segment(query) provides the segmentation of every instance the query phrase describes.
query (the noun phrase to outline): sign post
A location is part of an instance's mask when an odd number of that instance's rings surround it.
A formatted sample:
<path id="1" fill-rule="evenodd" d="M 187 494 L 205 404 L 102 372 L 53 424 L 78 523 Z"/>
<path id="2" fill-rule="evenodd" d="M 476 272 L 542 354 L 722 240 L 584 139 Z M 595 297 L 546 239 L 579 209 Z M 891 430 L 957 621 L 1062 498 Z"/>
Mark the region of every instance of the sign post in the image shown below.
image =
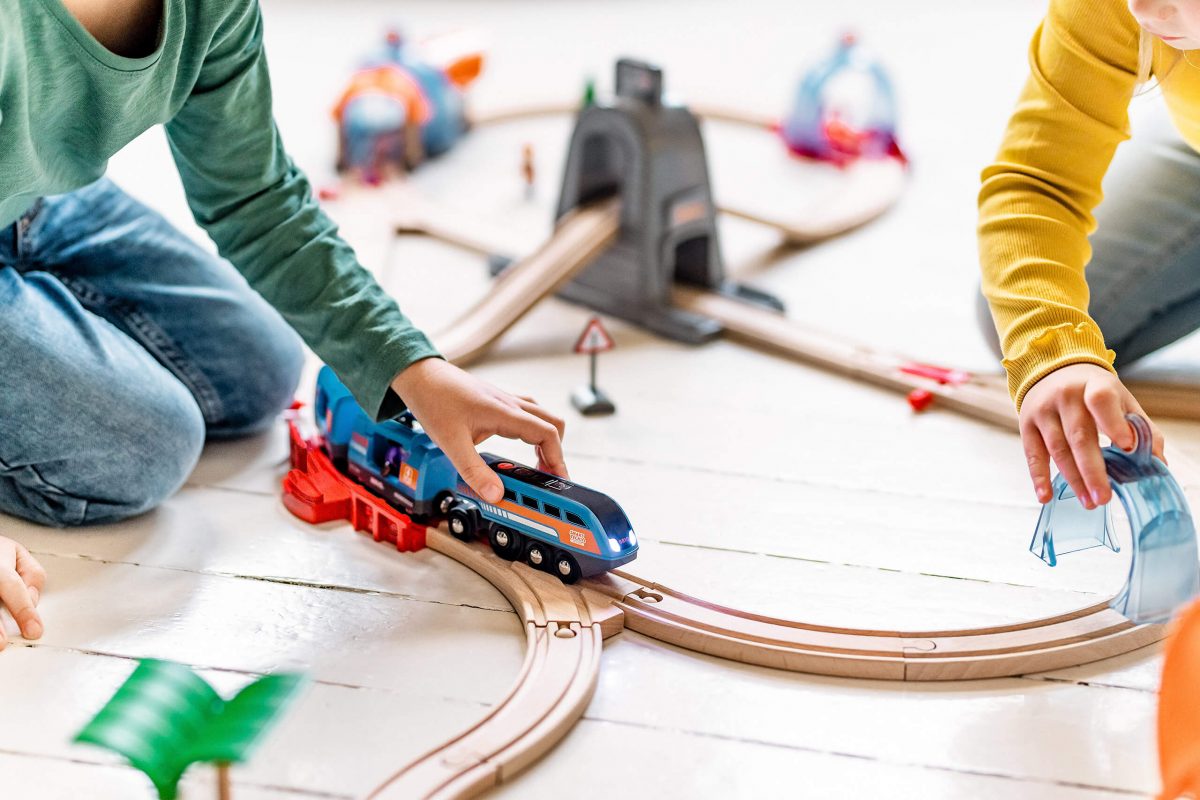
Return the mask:
<path id="1" fill-rule="evenodd" d="M 613 340 L 603 326 L 599 317 L 592 317 L 574 346 L 574 352 L 589 355 L 590 362 L 589 383 L 574 390 L 571 396 L 572 405 L 583 414 L 588 416 L 611 414 L 615 412 L 615 404 L 596 386 L 597 354 L 613 349 L 615 345 Z"/>

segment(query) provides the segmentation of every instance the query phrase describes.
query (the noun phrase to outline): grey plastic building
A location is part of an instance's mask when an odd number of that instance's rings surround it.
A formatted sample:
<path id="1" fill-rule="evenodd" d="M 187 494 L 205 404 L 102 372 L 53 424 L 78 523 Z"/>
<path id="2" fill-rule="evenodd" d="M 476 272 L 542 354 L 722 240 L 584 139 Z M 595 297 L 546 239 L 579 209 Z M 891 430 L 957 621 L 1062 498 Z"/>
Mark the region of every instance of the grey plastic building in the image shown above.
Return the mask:
<path id="1" fill-rule="evenodd" d="M 712 289 L 780 310 L 783 304 L 769 295 L 726 281 L 704 145 L 697 118 L 685 106 L 664 103 L 662 70 L 638 61 L 623 59 L 616 64 L 615 98 L 609 103 L 596 103 L 581 109 L 571 139 L 556 219 L 585 203 L 617 194 L 622 199 L 621 223 L 617 241 L 560 292 L 560 296 L 609 315 L 622 318 L 678 341 L 699 343 L 722 332 L 719 322 L 672 307 L 670 291 L 674 281 Z"/>

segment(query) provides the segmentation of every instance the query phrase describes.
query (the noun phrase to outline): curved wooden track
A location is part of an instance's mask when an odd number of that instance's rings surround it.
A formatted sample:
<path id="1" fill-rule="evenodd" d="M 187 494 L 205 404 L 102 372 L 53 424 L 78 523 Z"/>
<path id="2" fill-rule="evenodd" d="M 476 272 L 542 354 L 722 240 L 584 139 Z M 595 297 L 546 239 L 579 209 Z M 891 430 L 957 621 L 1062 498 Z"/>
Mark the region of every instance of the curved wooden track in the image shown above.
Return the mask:
<path id="1" fill-rule="evenodd" d="M 510 779 L 552 749 L 583 715 L 596 687 L 603 641 L 625 628 L 679 647 L 738 662 L 792 671 L 851 678 L 906 681 L 944 681 L 1002 677 L 1073 666 L 1118 655 L 1162 639 L 1165 625 L 1134 625 L 1103 602 L 1067 614 L 1010 625 L 958 630 L 900 631 L 841 628 L 757 615 L 702 600 L 620 570 L 570 587 L 525 565 L 499 559 L 485 544 L 460 542 L 443 529 L 428 530 L 427 545 L 471 568 L 501 591 L 525 625 L 527 646 L 524 665 L 508 695 L 473 726 L 399 770 L 369 796 L 374 800 L 473 797 Z"/>
<path id="2" fill-rule="evenodd" d="M 566 587 L 552 577 L 496 557 L 485 545 L 466 545 L 443 531 L 430 529 L 428 545 L 470 567 L 503 592 L 526 627 L 526 663 L 507 697 L 471 728 L 400 770 L 370 796 L 384 799 L 473 796 L 508 779 L 551 749 L 583 714 L 595 688 L 603 640 L 626 628 L 677 646 L 740 662 L 787 670 L 844 677 L 908 681 L 938 681 L 1001 677 L 1072 666 L 1114 656 L 1156 642 L 1165 635 L 1164 625 L 1134 625 L 1103 602 L 1062 615 L 1004 626 L 960 630 L 900 631 L 839 628 L 759 615 L 709 602 L 621 571 Z M 1002 383 L 978 378 L 953 387 L 899 372 L 903 360 L 799 326 L 785 317 L 716 295 L 680 288 L 676 303 L 721 321 L 734 337 L 895 390 L 930 389 L 944 406 L 997 425 L 1015 429 L 1015 416 Z M 615 206 L 587 210 L 565 223 L 542 251 L 519 265 L 507 290 L 501 281 L 495 300 L 485 299 L 475 311 L 487 319 L 455 337 L 464 344 L 450 352 L 468 361 L 484 349 L 536 301 L 575 274 L 615 235 Z M 487 118 L 488 123 L 571 110 L 561 106 L 520 110 Z M 1181 479 L 1190 498 L 1200 483 Z M 531 282 L 538 293 L 532 301 L 522 295 Z M 571 247 L 558 248 L 556 241 L 573 237 Z"/>
<path id="3" fill-rule="evenodd" d="M 619 631 L 620 611 L 610 604 L 589 605 L 582 594 L 570 590 L 553 577 L 521 564 L 500 560 L 485 545 L 460 542 L 444 530 L 429 529 L 426 544 L 478 572 L 506 596 L 525 626 L 527 647 L 523 668 L 509 694 L 475 725 L 400 770 L 369 795 L 380 800 L 473 797 L 497 785 L 536 761 L 568 732 L 587 707 L 596 686 L 603 638 Z"/>
<path id="4" fill-rule="evenodd" d="M 1103 602 L 1068 614 L 1001 627 L 935 631 L 897 631 L 839 628 L 757 615 L 715 604 L 619 571 L 589 583 L 586 588 L 612 598 L 623 612 L 625 627 L 661 641 L 730 660 L 798 672 L 877 680 L 940 681 L 1001 677 L 1072 666 L 1112 656 L 1158 641 L 1165 633 L 1162 625 L 1134 625 Z"/>
<path id="5" fill-rule="evenodd" d="M 718 203 L 718 212 L 778 230 L 791 245 L 810 245 L 832 238 L 864 225 L 879 217 L 895 204 L 902 192 L 905 183 L 906 167 L 895 159 L 862 160 L 838 170 L 840 175 L 835 193 L 823 195 L 819 204 L 810 204 L 798 212 L 787 213 L 785 209 L 749 209 Z M 578 106 L 560 103 L 545 103 L 474 114 L 472 125 L 483 126 L 549 116 L 571 115 L 578 112 Z M 779 122 L 775 118 L 725 107 L 689 105 L 689 109 L 700 119 L 773 131 Z M 453 228 L 434 224 L 428 233 L 436 236 Z M 467 235 L 446 238 L 462 238 L 465 246 L 478 250 L 477 244 Z M 408 231 L 417 232 L 419 226 L 410 225 Z"/>

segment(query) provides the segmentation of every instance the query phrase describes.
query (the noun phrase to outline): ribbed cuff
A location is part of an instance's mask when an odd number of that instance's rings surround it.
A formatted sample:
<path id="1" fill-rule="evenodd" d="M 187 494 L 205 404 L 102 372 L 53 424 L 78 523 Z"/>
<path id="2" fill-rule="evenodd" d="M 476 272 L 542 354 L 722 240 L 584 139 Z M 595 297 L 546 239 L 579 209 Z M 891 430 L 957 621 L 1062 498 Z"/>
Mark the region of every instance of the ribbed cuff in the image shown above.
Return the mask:
<path id="1" fill-rule="evenodd" d="M 1102 335 L 1094 324 L 1086 322 L 1076 324 L 1064 323 L 1049 328 L 1030 342 L 1022 354 L 1012 359 L 1004 359 L 1003 365 L 1007 372 L 1009 390 L 1019 412 L 1024 397 L 1030 388 L 1048 374 L 1068 365 L 1080 363 L 1092 363 L 1116 374 L 1114 367 L 1115 353 L 1105 347 Z"/>

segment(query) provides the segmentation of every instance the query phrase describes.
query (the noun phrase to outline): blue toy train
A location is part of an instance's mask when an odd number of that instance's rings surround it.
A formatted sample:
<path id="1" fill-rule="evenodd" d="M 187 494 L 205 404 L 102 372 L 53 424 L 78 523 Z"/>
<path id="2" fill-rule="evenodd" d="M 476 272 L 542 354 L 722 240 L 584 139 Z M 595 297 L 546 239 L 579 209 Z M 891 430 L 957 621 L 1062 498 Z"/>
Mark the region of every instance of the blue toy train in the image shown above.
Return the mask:
<path id="1" fill-rule="evenodd" d="M 505 493 L 499 504 L 488 503 L 463 482 L 445 454 L 432 441 L 409 412 L 377 424 L 364 412 L 328 365 L 318 375 L 314 414 L 328 454 L 338 468 L 401 510 L 420 520 L 446 519 L 453 535 L 467 541 L 484 534 L 496 554 L 508 560 L 522 560 L 569 583 L 619 567 L 637 557 L 638 539 L 627 516 L 614 500 L 602 493 L 489 453 L 480 454 L 501 479 Z"/>

